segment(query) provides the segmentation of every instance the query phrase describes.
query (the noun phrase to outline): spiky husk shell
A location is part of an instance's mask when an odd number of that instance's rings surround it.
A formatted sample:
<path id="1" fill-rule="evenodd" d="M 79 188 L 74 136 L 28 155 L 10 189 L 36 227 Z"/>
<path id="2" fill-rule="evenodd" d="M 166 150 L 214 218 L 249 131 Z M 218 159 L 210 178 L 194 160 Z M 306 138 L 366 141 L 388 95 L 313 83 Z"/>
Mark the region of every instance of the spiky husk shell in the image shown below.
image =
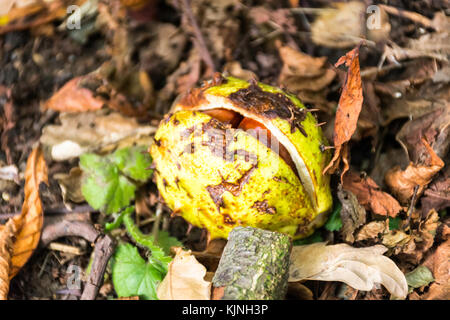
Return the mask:
<path id="1" fill-rule="evenodd" d="M 250 226 L 287 233 L 296 239 L 310 235 L 315 228 L 322 225 L 332 204 L 328 177 L 321 174 L 329 159 L 329 153 L 320 148 L 327 143 L 315 119 L 295 97 L 279 89 L 262 84 L 250 83 L 232 77 L 222 78 L 192 92 L 178 103 L 174 113 L 167 115 L 160 125 L 150 152 L 156 167 L 155 176 L 159 191 L 169 207 L 195 226 L 207 228 L 212 238 L 226 238 L 231 229 L 238 225 Z M 290 152 L 296 153 L 300 179 L 288 165 L 271 149 L 243 130 L 232 129 L 198 110 L 221 108 L 233 110 L 262 123 L 272 132 L 276 131 L 281 143 L 290 145 Z M 217 140 L 226 141 L 226 147 L 221 150 L 217 146 Z M 211 131 L 215 137 L 211 139 Z M 217 139 L 222 135 L 223 140 Z"/>

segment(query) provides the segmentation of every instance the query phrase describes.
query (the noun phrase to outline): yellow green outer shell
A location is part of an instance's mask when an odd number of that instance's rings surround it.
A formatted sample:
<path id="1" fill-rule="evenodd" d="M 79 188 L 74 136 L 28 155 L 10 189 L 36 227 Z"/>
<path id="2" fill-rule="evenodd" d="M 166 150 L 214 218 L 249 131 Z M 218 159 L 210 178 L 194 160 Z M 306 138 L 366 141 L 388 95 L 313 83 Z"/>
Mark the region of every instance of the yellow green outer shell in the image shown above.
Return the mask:
<path id="1" fill-rule="evenodd" d="M 291 125 L 285 119 L 275 119 L 271 120 L 294 145 L 305 163 L 309 171 L 316 189 L 315 195 L 316 195 L 317 210 L 319 213 L 326 212 L 332 208 L 332 198 L 330 188 L 330 176 L 321 174 L 323 170 L 329 162 L 331 158 L 330 151 L 320 151 L 320 145 L 329 145 L 324 135 L 314 116 L 309 111 L 305 119 L 302 123 L 303 128 L 307 134 L 306 138 L 298 129 L 291 133 Z M 205 91 L 205 95 L 227 96 L 241 89 L 249 87 L 249 82 L 232 77 L 227 77 L 227 83 L 217 86 L 210 87 Z M 299 109 L 305 109 L 305 107 L 295 95 L 285 93 L 282 89 L 259 83 L 257 85 L 267 92 L 278 93 L 284 93 Z"/>
<path id="2" fill-rule="evenodd" d="M 325 222 L 326 216 L 332 205 L 332 201 L 329 183 L 329 176 L 323 176 L 322 171 L 329 160 L 329 153 L 320 151 L 320 145 L 327 144 L 320 128 L 316 126 L 316 119 L 308 112 L 302 124 L 306 137 L 297 129 L 292 134 L 290 123 L 286 120 L 278 118 L 270 120 L 294 145 L 310 173 L 314 186 L 313 199 L 290 167 L 274 152 L 245 131 L 237 129 L 228 129 L 227 150 L 233 154 L 236 150 L 245 151 L 246 157 L 241 154 L 228 159 L 214 153 L 209 143 L 210 139 L 204 128 L 215 128 L 220 131 L 220 123 L 206 114 L 193 110 L 184 110 L 182 105 L 175 107 L 176 112 L 167 116 L 161 123 L 155 135 L 155 141 L 150 150 L 156 168 L 155 177 L 158 188 L 167 205 L 176 213 L 195 226 L 207 228 L 212 238 L 226 238 L 233 227 L 239 225 L 256 227 L 286 233 L 296 239 L 306 237 Z M 226 98 L 232 93 L 249 86 L 248 82 L 229 77 L 225 84 L 204 88 L 203 95 L 206 100 L 213 96 Z M 286 94 L 279 89 L 262 84 L 257 84 L 265 91 Z M 305 108 L 298 99 L 291 95 L 287 95 L 298 108 Z"/>

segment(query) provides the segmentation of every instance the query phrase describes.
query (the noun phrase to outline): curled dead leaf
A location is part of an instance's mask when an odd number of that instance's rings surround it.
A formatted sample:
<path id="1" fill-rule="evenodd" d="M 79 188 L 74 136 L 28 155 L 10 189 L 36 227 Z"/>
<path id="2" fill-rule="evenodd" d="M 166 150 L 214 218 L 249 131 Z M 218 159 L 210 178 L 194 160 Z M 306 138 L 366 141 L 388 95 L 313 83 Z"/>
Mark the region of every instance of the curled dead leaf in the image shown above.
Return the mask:
<path id="1" fill-rule="evenodd" d="M 365 225 L 360 229 L 356 235 L 356 241 L 360 241 L 377 238 L 379 234 L 383 234 L 387 229 L 387 222 L 385 221 L 371 221 L 371 222 Z"/>
<path id="2" fill-rule="evenodd" d="M 13 278 L 22 267 L 26 263 L 38 244 L 43 224 L 43 209 L 41 200 L 39 194 L 39 186 L 42 181 L 48 185 L 47 168 L 42 151 L 39 147 L 32 151 L 28 159 L 25 174 L 25 185 L 24 190 L 25 196 L 21 214 L 13 219 L 18 230 L 13 246 L 12 265 L 9 278 Z"/>
<path id="3" fill-rule="evenodd" d="M 9 289 L 9 281 L 10 283 L 9 275 L 11 267 L 11 259 L 13 244 L 13 239 L 16 232 L 15 222 L 11 219 L 0 229 L 0 300 L 7 300 Z"/>
<path id="4" fill-rule="evenodd" d="M 419 264 L 427 253 L 432 247 L 434 243 L 434 239 L 439 225 L 439 216 L 435 210 L 431 210 L 425 219 L 421 220 L 419 212 L 415 211 L 411 214 L 412 218 L 410 219 L 416 223 L 420 220 L 419 224 L 418 228 L 411 230 L 411 232 L 407 234 L 405 232 L 398 230 L 394 230 L 383 236 L 383 244 L 392 248 L 392 254 L 395 255 L 404 261 L 415 265 Z"/>
<path id="5" fill-rule="evenodd" d="M 423 35 L 418 39 L 409 39 L 406 47 L 401 47 L 394 42 L 390 42 L 389 45 L 385 44 L 385 51 L 382 55 L 391 60 L 400 61 L 408 59 L 411 59 L 427 57 L 447 62 L 450 51 L 448 44 L 448 32 L 435 32 L 433 33 L 427 33 Z"/>
<path id="6" fill-rule="evenodd" d="M 0 299 L 6 299 L 9 287 L 9 282 L 17 273 L 29 259 L 37 246 L 40 238 L 43 221 L 43 212 L 42 203 L 39 194 L 39 186 L 41 182 L 47 183 L 47 167 L 40 147 L 33 149 L 28 159 L 25 174 L 25 185 L 24 189 L 25 197 L 21 214 L 13 218 L 9 219 L 5 226 L 0 229 Z"/>
<path id="7" fill-rule="evenodd" d="M 86 200 L 84 197 L 81 190 L 82 180 L 82 170 L 78 167 L 73 167 L 68 174 L 62 173 L 55 174 L 54 177 L 58 182 L 60 186 L 62 192 L 63 200 L 64 202 L 71 201 L 76 203 L 80 203 Z"/>
<path id="8" fill-rule="evenodd" d="M 341 183 L 345 174 L 349 167 L 348 162 L 348 149 L 346 146 L 357 127 L 358 118 L 361 111 L 363 100 L 362 86 L 359 62 L 359 46 L 358 46 L 339 59 L 335 65 L 336 67 L 344 63 L 348 67 L 347 76 L 339 102 L 338 108 L 336 112 L 336 116 L 333 137 L 333 141 L 335 149 L 333 158 L 323 171 L 325 173 L 333 173 L 338 169 L 341 159 L 344 165 L 341 175 Z"/>
<path id="9" fill-rule="evenodd" d="M 410 241 L 411 240 L 411 236 L 402 231 L 398 230 L 391 230 L 391 231 L 383 236 L 382 244 L 386 246 L 386 247 L 391 248 L 400 247 L 404 245 Z"/>
<path id="10" fill-rule="evenodd" d="M 158 287 L 157 294 L 158 298 L 162 300 L 209 300 L 211 293 L 211 282 L 205 281 L 204 278 L 206 274 L 206 268 L 197 261 L 190 251 L 185 251 L 178 247 L 174 249 L 176 255 L 169 265 L 167 274 L 164 279 Z"/>
<path id="11" fill-rule="evenodd" d="M 371 210 L 373 213 L 384 216 L 396 217 L 398 213 L 402 208 L 396 199 L 385 192 L 381 191 L 378 185 L 369 176 L 362 177 L 356 172 L 351 171 L 344 176 L 343 185 L 343 189 L 351 192 L 356 195 L 360 204 L 364 206 L 366 210 Z"/>
<path id="12" fill-rule="evenodd" d="M 407 122 L 396 135 L 396 139 L 403 148 L 409 160 L 415 163 L 422 161 L 426 161 L 429 157 L 429 153 L 428 149 L 422 140 L 425 136 L 428 144 L 430 145 L 437 156 L 443 158 L 448 152 L 450 144 L 450 110 L 449 106 L 437 108 L 435 110 L 420 117 L 415 117 L 411 115 L 414 119 Z"/>
<path id="13" fill-rule="evenodd" d="M 335 71 L 328 67 L 326 57 L 313 57 L 287 46 L 280 46 L 278 50 L 281 59 L 284 64 L 279 77 L 279 83 L 288 90 L 296 94 L 305 105 L 309 103 L 326 112 L 331 112 L 332 107 L 325 97 L 329 93 L 327 88 L 334 79 L 336 75 Z"/>
<path id="14" fill-rule="evenodd" d="M 289 272 L 289 282 L 304 280 L 341 281 L 358 290 L 369 291 L 377 284 L 381 284 L 394 296 L 398 298 L 405 298 L 408 292 L 408 286 L 404 275 L 392 260 L 382 254 L 388 250 L 384 246 L 379 245 L 363 248 L 354 248 L 346 244 L 341 244 L 326 246 L 326 243 L 321 242 L 308 245 L 300 246 L 294 246 L 291 255 L 291 264 Z"/>
<path id="15" fill-rule="evenodd" d="M 415 187 L 419 186 L 417 193 L 420 195 L 423 191 L 425 186 L 431 182 L 433 176 L 443 168 L 444 163 L 436 154 L 427 142 L 423 138 L 422 141 L 429 153 L 430 159 L 428 164 L 416 164 L 410 163 L 404 171 L 398 166 L 393 168 L 386 173 L 385 179 L 386 183 L 397 197 L 402 203 L 408 203 L 409 199 L 413 196 Z"/>

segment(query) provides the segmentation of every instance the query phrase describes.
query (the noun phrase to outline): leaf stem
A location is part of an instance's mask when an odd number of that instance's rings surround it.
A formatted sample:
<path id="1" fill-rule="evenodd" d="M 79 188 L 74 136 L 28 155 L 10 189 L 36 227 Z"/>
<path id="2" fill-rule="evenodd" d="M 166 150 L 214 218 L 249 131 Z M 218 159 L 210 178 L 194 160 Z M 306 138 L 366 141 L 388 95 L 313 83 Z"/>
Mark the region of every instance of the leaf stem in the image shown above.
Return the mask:
<path id="1" fill-rule="evenodd" d="M 161 203 L 158 203 L 156 209 L 155 215 L 155 219 L 152 230 L 152 234 L 154 238 L 155 241 L 157 241 L 158 237 L 159 227 L 162 215 L 162 207 Z"/>
<path id="2" fill-rule="evenodd" d="M 124 216 L 128 209 L 129 208 L 127 208 L 119 214 L 113 222 L 105 224 L 105 231 L 108 232 L 109 232 L 115 229 L 119 228 L 123 221 Z"/>
<path id="3" fill-rule="evenodd" d="M 159 261 L 163 264 L 166 270 L 168 264 L 172 258 L 166 255 L 162 248 L 156 245 L 154 237 L 150 235 L 143 234 L 132 218 L 130 214 L 134 211 L 134 207 L 129 207 L 123 211 L 123 222 L 126 228 L 128 233 L 133 240 L 139 245 L 143 246 L 151 251 L 152 258 Z"/>

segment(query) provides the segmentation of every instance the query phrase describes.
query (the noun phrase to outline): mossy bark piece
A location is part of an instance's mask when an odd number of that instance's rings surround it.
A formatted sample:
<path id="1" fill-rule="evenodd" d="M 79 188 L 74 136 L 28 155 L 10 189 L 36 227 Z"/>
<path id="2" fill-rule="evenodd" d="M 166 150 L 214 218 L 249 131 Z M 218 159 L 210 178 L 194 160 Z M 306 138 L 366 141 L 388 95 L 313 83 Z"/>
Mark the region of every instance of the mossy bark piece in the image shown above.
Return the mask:
<path id="1" fill-rule="evenodd" d="M 224 249 L 218 268 L 213 279 L 213 285 L 215 289 L 215 294 L 213 298 L 227 300 L 279 300 L 284 299 L 287 290 L 290 252 L 292 245 L 291 238 L 285 234 L 249 227 L 236 227 L 229 233 L 228 242 Z"/>

